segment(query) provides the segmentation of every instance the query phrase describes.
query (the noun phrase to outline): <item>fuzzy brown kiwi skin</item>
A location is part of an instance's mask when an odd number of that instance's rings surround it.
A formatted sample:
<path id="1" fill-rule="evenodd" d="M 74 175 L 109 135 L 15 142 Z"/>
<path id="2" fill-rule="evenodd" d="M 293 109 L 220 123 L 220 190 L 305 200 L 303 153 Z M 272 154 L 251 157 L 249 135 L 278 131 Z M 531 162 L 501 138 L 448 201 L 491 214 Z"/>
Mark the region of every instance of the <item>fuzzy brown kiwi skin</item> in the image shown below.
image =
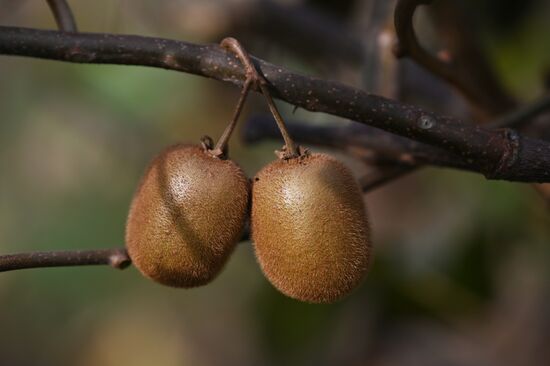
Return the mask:
<path id="1" fill-rule="evenodd" d="M 214 157 L 199 146 L 178 144 L 167 148 L 153 160 L 142 179 L 132 201 L 126 227 L 126 247 L 132 261 L 141 273 L 155 281 L 168 286 L 187 288 L 205 285 L 214 279 L 220 272 L 241 236 L 248 212 L 250 190 L 248 180 L 240 167 L 230 160 L 224 160 Z"/>
<path id="2" fill-rule="evenodd" d="M 251 223 L 253 240 L 257 259 L 268 280 L 280 291 L 290 297 L 310 303 L 332 303 L 344 297 L 359 285 L 368 270 L 371 252 L 368 221 L 361 190 L 350 170 L 337 160 L 326 154 L 312 154 L 292 159 L 275 161 L 263 168 L 253 179 Z"/>

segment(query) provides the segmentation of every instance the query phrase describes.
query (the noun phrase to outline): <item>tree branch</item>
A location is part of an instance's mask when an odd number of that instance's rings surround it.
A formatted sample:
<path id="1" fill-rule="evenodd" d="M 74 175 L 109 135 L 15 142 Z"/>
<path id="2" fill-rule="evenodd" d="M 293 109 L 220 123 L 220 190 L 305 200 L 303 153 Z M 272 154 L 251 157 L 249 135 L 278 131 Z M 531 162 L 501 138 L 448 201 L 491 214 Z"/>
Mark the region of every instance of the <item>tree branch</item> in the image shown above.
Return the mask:
<path id="1" fill-rule="evenodd" d="M 63 251 L 41 252 L 33 252 L 4 255 L 0 255 L 0 272 L 32 268 L 71 266 L 96 265 L 109 265 L 114 268 L 123 269 L 130 265 L 131 261 L 124 247 L 114 249 L 85 250 Z"/>
<path id="2" fill-rule="evenodd" d="M 511 130 L 494 130 L 468 124 L 450 117 L 439 116 L 416 107 L 367 93 L 340 83 L 293 73 L 279 66 L 255 58 L 256 65 L 268 81 L 270 90 L 274 96 L 302 108 L 316 112 L 324 112 L 360 122 L 427 144 L 434 146 L 461 157 L 469 170 L 481 172 L 488 178 L 528 182 L 550 182 L 550 144 L 543 141 L 521 136 Z M 137 65 L 163 68 L 200 75 L 241 86 L 245 78 L 243 69 L 235 57 L 216 45 L 198 45 L 172 40 L 137 36 L 87 33 L 71 33 L 10 27 L 0 27 L 0 54 L 25 56 L 81 63 Z"/>

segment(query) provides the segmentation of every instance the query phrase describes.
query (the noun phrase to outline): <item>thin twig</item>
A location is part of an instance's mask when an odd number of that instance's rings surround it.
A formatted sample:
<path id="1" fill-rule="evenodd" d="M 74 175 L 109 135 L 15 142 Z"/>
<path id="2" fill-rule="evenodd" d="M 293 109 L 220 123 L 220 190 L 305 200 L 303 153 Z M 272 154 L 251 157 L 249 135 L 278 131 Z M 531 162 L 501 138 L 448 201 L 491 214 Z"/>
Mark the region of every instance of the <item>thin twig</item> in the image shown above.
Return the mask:
<path id="1" fill-rule="evenodd" d="M 234 111 L 232 118 L 230 122 L 224 131 L 213 150 L 211 152 L 214 156 L 221 157 L 227 156 L 227 148 L 228 142 L 237 124 L 238 119 L 241 113 L 252 84 L 252 80 L 248 78 L 245 82 L 241 91 L 239 99 Z"/>
<path id="2" fill-rule="evenodd" d="M 298 143 L 334 148 L 352 155 L 371 165 L 387 165 L 407 167 L 416 167 L 428 165 L 461 169 L 468 169 L 468 165 L 458 156 L 448 153 L 444 150 L 409 139 L 391 134 L 376 128 L 364 125 L 352 124 L 343 125 L 339 123 L 319 125 L 297 120 L 287 120 L 287 127 Z M 242 135 L 244 142 L 250 144 L 268 140 L 280 138 L 278 132 L 273 126 L 273 122 L 269 116 L 257 116 L 247 121 L 243 130 Z"/>
<path id="3" fill-rule="evenodd" d="M 114 268 L 119 269 L 123 269 L 130 265 L 131 261 L 125 249 L 123 248 L 117 248 L 113 249 L 85 250 L 63 251 L 39 252 L 20 253 L 4 255 L 0 255 L 0 272 L 22 269 L 50 267 L 75 266 L 92 265 L 109 265 Z"/>
<path id="4" fill-rule="evenodd" d="M 77 25 L 70 7 L 66 0 L 46 0 L 53 14 L 59 29 L 59 30 L 67 32 L 77 32 Z"/>
<path id="5" fill-rule="evenodd" d="M 460 162 L 460 158 L 448 154 L 442 150 L 401 137 L 393 135 L 378 129 L 367 126 L 353 124 L 345 126 L 338 124 L 321 126 L 297 120 L 287 120 L 287 127 L 298 143 L 333 148 L 348 153 L 374 169 L 359 180 L 365 194 L 381 186 L 408 174 L 426 165 L 447 166 L 452 165 L 459 170 L 464 164 L 454 162 Z M 259 116 L 247 120 L 242 137 L 245 143 L 251 144 L 256 143 L 269 139 L 276 139 L 280 138 L 269 117 Z"/>
<path id="6" fill-rule="evenodd" d="M 413 172 L 417 170 L 417 167 L 389 166 L 384 166 L 382 167 L 378 167 L 371 173 L 362 176 L 359 180 L 360 185 L 364 193 L 368 193 L 389 183 Z"/>
<path id="7" fill-rule="evenodd" d="M 334 148 L 347 153 L 361 160 L 373 170 L 360 178 L 360 185 L 365 193 L 369 192 L 418 169 L 422 166 L 430 164 L 437 165 L 436 161 L 444 166 L 445 153 L 428 145 L 424 145 L 368 126 L 356 125 L 343 126 L 339 125 L 321 126 L 294 120 L 286 120 L 287 126 L 289 131 L 299 143 Z M 266 116 L 258 116 L 248 120 L 243 131 L 242 137 L 245 143 L 252 144 L 269 139 L 280 139 L 280 136 L 270 117 Z M 446 157 L 447 161 L 454 161 L 457 157 Z"/>
<path id="8" fill-rule="evenodd" d="M 550 111 L 550 93 L 541 97 L 535 101 L 512 112 L 488 124 L 487 126 L 495 128 L 501 128 L 506 127 L 520 129 L 525 125 L 530 122 L 536 117 L 542 114 Z"/>
<path id="9" fill-rule="evenodd" d="M 519 135 L 511 130 L 493 130 L 463 122 L 454 118 L 436 115 L 416 107 L 367 93 L 340 83 L 302 75 L 255 58 L 254 62 L 267 80 L 270 92 L 276 97 L 307 110 L 332 114 L 376 127 L 441 149 L 460 157 L 470 171 L 482 172 L 487 178 L 529 182 L 550 182 L 550 143 Z M 195 45 L 190 43 L 164 39 L 135 36 L 85 33 L 62 33 L 53 31 L 8 27 L 0 27 L 0 54 L 18 55 L 82 63 L 118 64 L 150 66 L 186 72 L 208 77 L 242 86 L 246 78 L 241 66 L 235 64 L 233 56 L 217 45 Z"/>

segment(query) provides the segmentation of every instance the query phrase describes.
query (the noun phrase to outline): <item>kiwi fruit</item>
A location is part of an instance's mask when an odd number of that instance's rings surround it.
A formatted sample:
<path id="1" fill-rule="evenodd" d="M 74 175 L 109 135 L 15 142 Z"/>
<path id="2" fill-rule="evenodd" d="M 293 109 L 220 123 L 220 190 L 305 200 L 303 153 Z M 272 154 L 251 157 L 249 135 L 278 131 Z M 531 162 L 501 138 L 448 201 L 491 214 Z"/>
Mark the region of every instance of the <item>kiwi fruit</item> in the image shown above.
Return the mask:
<path id="1" fill-rule="evenodd" d="M 153 160 L 142 179 L 132 201 L 126 227 L 126 245 L 128 253 L 133 263 L 142 274 L 164 285 L 187 288 L 204 285 L 213 280 L 221 270 L 241 236 L 248 213 L 250 192 L 248 180 L 239 166 L 230 160 L 225 160 L 210 154 L 206 148 L 195 145 L 178 144 L 167 148 Z"/>
<path id="2" fill-rule="evenodd" d="M 368 269 L 371 252 L 368 219 L 360 187 L 350 170 L 330 155 L 314 153 L 288 159 L 280 159 L 271 163 L 258 172 L 253 181 L 251 222 L 252 234 L 257 259 L 266 277 L 276 288 L 289 297 L 312 303 L 332 303 L 342 298 L 359 285 Z"/>

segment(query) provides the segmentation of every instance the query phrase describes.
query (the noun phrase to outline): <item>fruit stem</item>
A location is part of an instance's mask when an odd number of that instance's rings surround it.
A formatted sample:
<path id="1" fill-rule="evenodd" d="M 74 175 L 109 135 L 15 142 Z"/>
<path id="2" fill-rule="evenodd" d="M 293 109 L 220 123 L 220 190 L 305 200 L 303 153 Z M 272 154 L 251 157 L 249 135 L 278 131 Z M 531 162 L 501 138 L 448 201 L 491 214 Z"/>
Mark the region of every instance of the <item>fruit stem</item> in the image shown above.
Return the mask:
<path id="1" fill-rule="evenodd" d="M 235 53 L 245 68 L 246 81 L 243 88 L 249 88 L 251 83 L 253 83 L 259 88 L 266 99 L 267 103 L 281 133 L 285 143 L 283 150 L 280 156 L 283 159 L 288 159 L 300 156 L 299 150 L 295 143 L 290 136 L 283 119 L 274 102 L 267 86 L 267 81 L 263 75 L 261 75 L 252 62 L 249 55 L 241 44 L 234 38 L 229 37 L 222 40 L 221 46 Z"/>
<path id="2" fill-rule="evenodd" d="M 293 140 L 290 136 L 285 123 L 275 104 L 269 91 L 267 87 L 264 83 L 259 83 L 260 88 L 267 101 L 267 103 L 281 133 L 285 143 L 284 151 L 281 157 L 284 159 L 288 159 L 300 156 L 298 148 Z"/>
<path id="3" fill-rule="evenodd" d="M 245 82 L 240 96 L 232 117 L 232 119 L 226 128 L 213 149 L 212 154 L 219 157 L 227 156 L 227 145 L 237 123 L 239 117 L 241 113 L 249 91 L 252 84 L 252 80 L 247 78 Z"/>

